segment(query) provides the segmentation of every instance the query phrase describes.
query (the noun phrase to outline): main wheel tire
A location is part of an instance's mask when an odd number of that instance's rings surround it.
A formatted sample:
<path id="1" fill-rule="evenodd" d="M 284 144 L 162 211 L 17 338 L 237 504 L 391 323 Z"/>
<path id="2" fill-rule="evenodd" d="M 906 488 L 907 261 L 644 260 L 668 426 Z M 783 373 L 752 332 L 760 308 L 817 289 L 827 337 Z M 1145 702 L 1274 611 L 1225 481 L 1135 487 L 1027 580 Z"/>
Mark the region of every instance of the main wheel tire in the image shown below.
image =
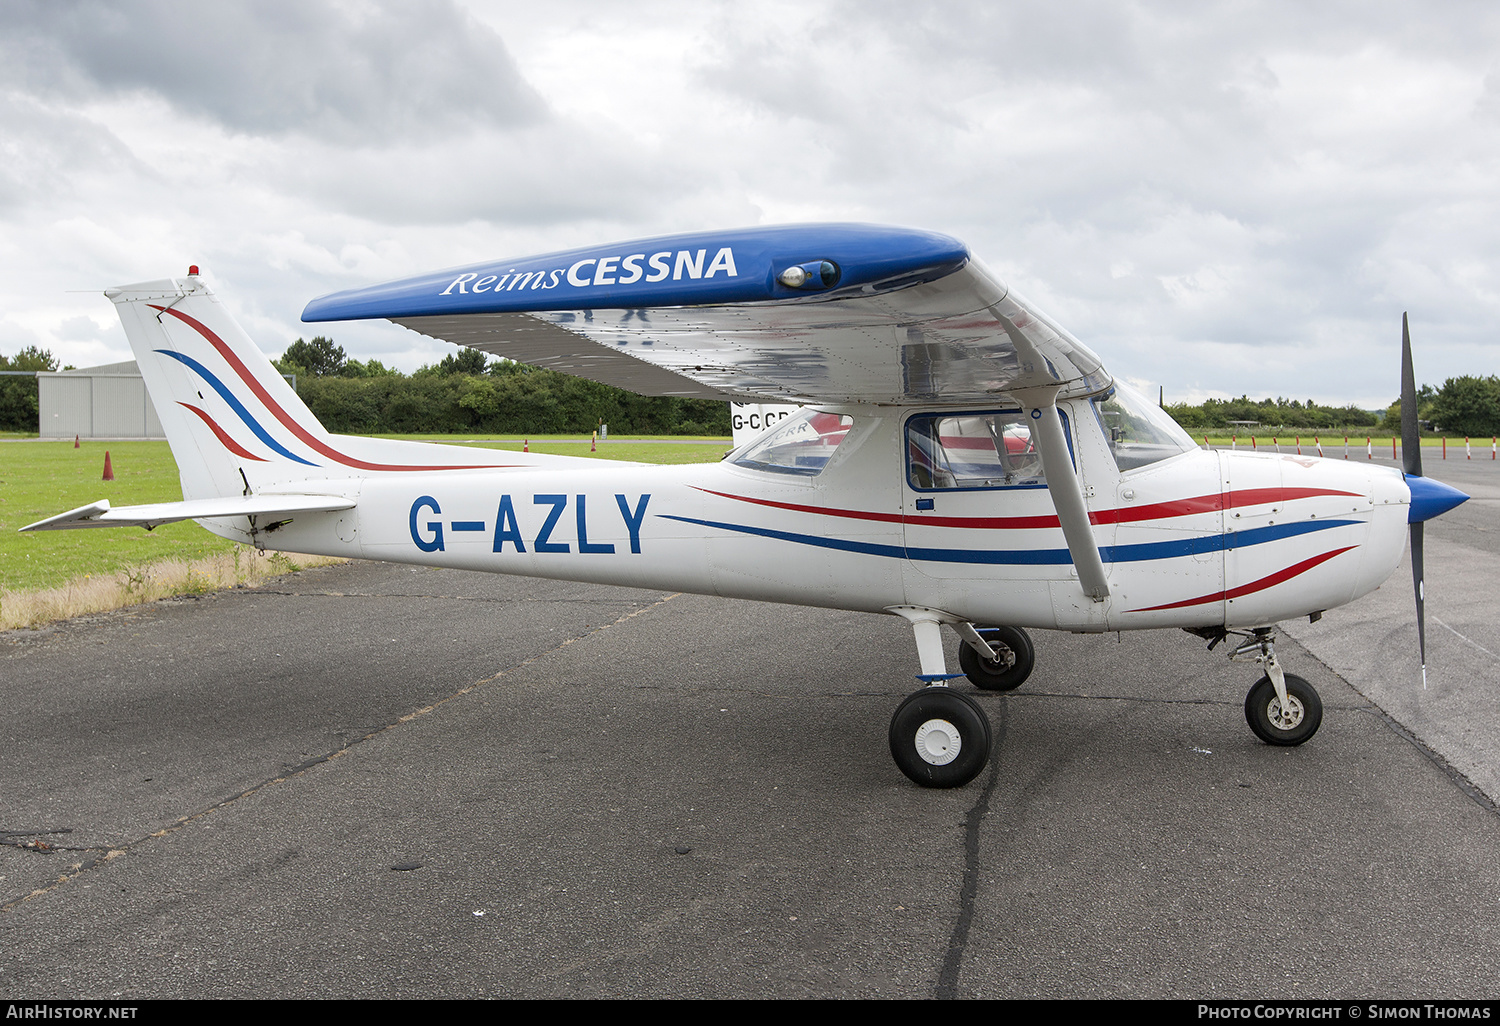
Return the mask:
<path id="1" fill-rule="evenodd" d="M 891 754 L 897 765 L 910 780 L 924 787 L 947 788 L 963 786 L 979 774 L 988 763 L 991 744 L 990 724 L 983 711 L 972 698 L 941 686 L 925 688 L 908 697 L 898 708 L 892 718 L 889 735 Z"/>
<path id="2" fill-rule="evenodd" d="M 1312 685 L 1303 678 L 1287 673 L 1284 678 L 1288 698 L 1287 709 L 1283 710 L 1272 681 L 1267 677 L 1262 677 L 1249 691 L 1245 704 L 1245 715 L 1251 730 L 1265 743 L 1278 746 L 1297 746 L 1309 740 L 1319 729 L 1323 712 L 1320 697 Z"/>
<path id="3" fill-rule="evenodd" d="M 1002 691 L 1013 690 L 1026 680 L 1034 669 L 1035 657 L 1032 642 L 1024 630 L 1014 627 L 986 627 L 976 631 L 1001 657 L 999 661 L 986 659 L 965 642 L 960 648 L 959 659 L 961 670 L 975 686 L 983 690 Z"/>

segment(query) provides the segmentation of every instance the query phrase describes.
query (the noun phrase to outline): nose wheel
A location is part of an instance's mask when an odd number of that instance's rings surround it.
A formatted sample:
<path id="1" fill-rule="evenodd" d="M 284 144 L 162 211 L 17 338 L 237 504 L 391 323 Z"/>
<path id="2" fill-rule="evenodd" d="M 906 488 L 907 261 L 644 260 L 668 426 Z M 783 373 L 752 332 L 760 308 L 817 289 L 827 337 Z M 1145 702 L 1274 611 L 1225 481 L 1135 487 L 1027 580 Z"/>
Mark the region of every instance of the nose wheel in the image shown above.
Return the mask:
<path id="1" fill-rule="evenodd" d="M 1269 676 L 1262 677 L 1250 690 L 1245 701 L 1245 715 L 1251 730 L 1265 743 L 1278 746 L 1297 746 L 1309 740 L 1318 730 L 1323 715 L 1320 696 L 1310 683 L 1296 675 L 1284 674 L 1284 700 Z"/>
<path id="2" fill-rule="evenodd" d="M 924 787 L 950 788 L 963 786 L 979 774 L 988 762 L 991 745 L 990 725 L 982 709 L 967 696 L 940 685 L 925 688 L 908 697 L 898 708 L 892 718 L 889 735 L 891 754 L 897 765 L 910 780 Z"/>
<path id="3" fill-rule="evenodd" d="M 1311 739 L 1321 724 L 1323 709 L 1317 690 L 1306 679 L 1285 672 L 1275 655 L 1273 629 L 1258 628 L 1247 633 L 1237 632 L 1247 639 L 1230 652 L 1230 660 L 1253 660 L 1265 667 L 1267 673 L 1250 689 L 1245 702 L 1245 715 L 1251 730 L 1265 743 L 1276 746 L 1298 746 Z M 1213 648 L 1228 632 L 1220 631 L 1209 647 Z"/>

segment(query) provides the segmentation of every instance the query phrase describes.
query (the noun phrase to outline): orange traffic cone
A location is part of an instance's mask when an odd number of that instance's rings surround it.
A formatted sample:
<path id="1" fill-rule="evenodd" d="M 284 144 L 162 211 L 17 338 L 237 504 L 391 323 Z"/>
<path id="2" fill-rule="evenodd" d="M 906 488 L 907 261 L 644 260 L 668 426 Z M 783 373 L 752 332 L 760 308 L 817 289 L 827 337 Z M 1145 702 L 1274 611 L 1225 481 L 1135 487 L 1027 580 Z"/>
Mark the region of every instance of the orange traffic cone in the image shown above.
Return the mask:
<path id="1" fill-rule="evenodd" d="M 112 468 L 111 460 L 109 451 L 106 451 L 102 480 L 107 481 L 113 481 L 115 478 Z"/>
<path id="2" fill-rule="evenodd" d="M 529 439 L 525 439 L 527 440 L 523 440 L 523 452 L 529 452 Z"/>
<path id="3" fill-rule="evenodd" d="M 75 449 L 79 449 L 80 447 L 79 439 L 79 435 L 75 435 Z"/>

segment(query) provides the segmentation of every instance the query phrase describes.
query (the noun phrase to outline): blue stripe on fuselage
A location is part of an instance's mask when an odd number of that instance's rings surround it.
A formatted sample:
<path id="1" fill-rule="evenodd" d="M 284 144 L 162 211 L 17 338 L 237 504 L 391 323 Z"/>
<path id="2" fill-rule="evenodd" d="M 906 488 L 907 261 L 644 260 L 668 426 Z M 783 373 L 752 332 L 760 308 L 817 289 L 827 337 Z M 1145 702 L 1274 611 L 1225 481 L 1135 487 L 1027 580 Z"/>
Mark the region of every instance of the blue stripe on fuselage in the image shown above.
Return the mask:
<path id="1" fill-rule="evenodd" d="M 864 554 L 921 561 L 1000 565 L 1070 565 L 1072 560 L 1068 549 L 1000 550 L 947 549 L 883 544 L 809 535 L 778 530 L 661 514 L 666 519 L 784 541 Z M 1217 535 L 1200 535 L 1180 540 L 1100 547 L 1100 558 L 1107 563 L 1130 562 L 1172 558 L 1252 546 L 1338 527 L 1362 524 L 1357 520 L 1325 520 L 1276 525 Z"/>

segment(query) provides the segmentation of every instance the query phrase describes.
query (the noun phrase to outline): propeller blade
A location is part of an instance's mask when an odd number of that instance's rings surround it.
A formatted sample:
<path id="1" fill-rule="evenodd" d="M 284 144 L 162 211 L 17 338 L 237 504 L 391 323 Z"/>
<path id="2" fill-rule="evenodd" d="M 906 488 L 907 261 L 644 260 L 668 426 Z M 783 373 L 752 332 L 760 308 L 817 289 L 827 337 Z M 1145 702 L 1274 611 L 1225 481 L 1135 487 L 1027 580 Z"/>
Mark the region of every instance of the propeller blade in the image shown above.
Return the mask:
<path id="1" fill-rule="evenodd" d="M 1422 475 L 1417 401 L 1407 314 L 1403 311 L 1402 377 L 1400 402 L 1401 406 L 1401 429 L 1403 468 L 1405 475 Z"/>
<path id="2" fill-rule="evenodd" d="M 1419 640 L 1419 655 L 1421 663 L 1423 689 L 1427 689 L 1427 672 L 1425 656 L 1425 600 L 1423 576 L 1423 523 L 1419 521 L 1409 524 L 1411 558 Z"/>
<path id="3" fill-rule="evenodd" d="M 1423 689 L 1427 688 L 1427 671 L 1425 653 L 1425 598 L 1423 570 L 1423 523 L 1455 507 L 1468 499 L 1468 495 L 1445 484 L 1422 476 L 1417 400 L 1408 319 L 1404 311 L 1403 319 L 1401 410 L 1402 454 L 1405 479 L 1410 491 L 1410 504 L 1408 512 L 1411 560 L 1416 608 Z"/>

